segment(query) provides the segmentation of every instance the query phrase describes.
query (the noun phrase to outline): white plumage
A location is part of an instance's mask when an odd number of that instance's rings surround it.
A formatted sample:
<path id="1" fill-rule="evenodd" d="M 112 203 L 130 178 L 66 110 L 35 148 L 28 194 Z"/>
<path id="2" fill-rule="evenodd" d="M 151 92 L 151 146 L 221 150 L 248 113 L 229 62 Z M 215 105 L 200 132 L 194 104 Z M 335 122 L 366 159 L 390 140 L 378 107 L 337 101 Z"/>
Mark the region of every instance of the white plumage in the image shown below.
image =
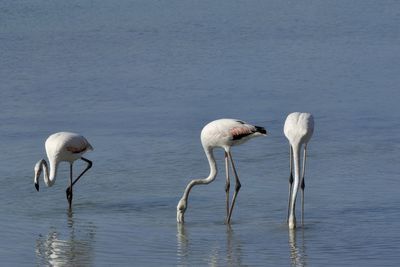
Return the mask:
<path id="1" fill-rule="evenodd" d="M 55 182 L 57 173 L 57 169 L 60 162 L 65 161 L 70 163 L 70 185 L 67 189 L 67 198 L 69 202 L 69 206 L 71 209 L 72 201 L 72 187 L 79 179 L 92 165 L 91 161 L 81 156 L 88 151 L 93 150 L 93 148 L 87 140 L 86 138 L 78 134 L 69 132 L 59 132 L 53 134 L 48 137 L 45 143 L 45 147 L 50 167 L 50 172 L 45 158 L 37 162 L 34 169 L 35 174 L 34 179 L 34 183 L 38 192 L 39 190 L 39 178 L 43 170 L 44 174 L 44 181 L 47 186 L 52 186 Z M 72 163 L 78 159 L 81 159 L 89 164 L 84 171 L 72 182 Z"/>
<path id="2" fill-rule="evenodd" d="M 234 164 L 230 150 L 232 146 L 241 144 L 254 137 L 259 136 L 266 135 L 266 130 L 262 127 L 250 125 L 243 121 L 234 119 L 220 119 L 208 123 L 203 129 L 201 133 L 201 141 L 210 166 L 210 173 L 208 177 L 203 179 L 193 179 L 187 186 L 182 197 L 177 206 L 177 222 L 184 223 L 184 216 L 187 206 L 187 202 L 190 191 L 194 185 L 205 184 L 211 183 L 215 178 L 217 174 L 217 168 L 215 159 L 213 153 L 213 149 L 218 147 L 224 149 L 225 153 L 226 181 L 226 185 L 225 189 L 226 193 L 226 210 L 227 212 L 226 223 L 230 223 L 232 212 L 238 192 L 241 186 Z M 236 184 L 235 191 L 233 196 L 231 205 L 229 205 L 229 190 L 230 186 L 229 171 L 229 160 L 235 175 Z"/>
<path id="3" fill-rule="evenodd" d="M 288 224 L 290 229 L 294 229 L 296 227 L 295 204 L 298 190 L 300 185 L 302 192 L 302 213 L 301 211 L 302 225 L 304 222 L 304 192 L 305 184 L 304 180 L 306 159 L 306 155 L 307 145 L 313 134 L 314 128 L 314 120 L 312 115 L 308 113 L 303 113 L 295 112 L 288 115 L 284 125 L 284 133 L 290 144 L 290 175 L 289 182 L 288 217 Z M 303 144 L 304 145 L 303 166 L 302 174 L 300 177 L 300 152 Z M 292 167 L 292 161 L 294 165 L 294 178 L 293 180 Z"/>

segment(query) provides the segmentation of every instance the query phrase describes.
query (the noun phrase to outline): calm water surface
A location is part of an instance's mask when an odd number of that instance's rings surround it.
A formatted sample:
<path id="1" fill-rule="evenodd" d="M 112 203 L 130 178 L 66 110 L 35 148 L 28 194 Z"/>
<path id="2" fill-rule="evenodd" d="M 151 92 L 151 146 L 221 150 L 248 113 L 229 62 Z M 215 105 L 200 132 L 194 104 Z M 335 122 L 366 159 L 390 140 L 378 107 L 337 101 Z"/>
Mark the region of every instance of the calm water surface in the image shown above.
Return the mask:
<path id="1" fill-rule="evenodd" d="M 400 5 L 398 1 L 217 1 L 43 1 L 6 1 L 0 1 L 0 136 L 1 144 L 0 165 L 2 185 L 0 189 L 0 259 L 4 266 L 169 266 L 397 266 L 400 261 L 399 205 L 400 111 L 398 104 L 400 97 Z M 184 226 L 175 223 L 176 205 L 189 179 L 207 177 L 208 167 L 199 139 L 201 128 L 209 121 L 223 117 L 238 118 L 267 127 L 269 137 L 256 139 L 233 150 L 242 185 L 230 228 L 223 224 L 225 208 L 223 152 L 216 153 L 221 172 L 213 184 L 195 188 L 192 192 Z M 49 134 L 60 130 L 74 131 L 84 134 L 96 149 L 87 155 L 95 164 L 75 187 L 73 213 L 68 213 L 65 195 L 69 168 L 67 164 L 61 165 L 55 186 L 36 192 L 33 183 L 33 164 L 45 156 L 44 141 Z M 285 222 L 288 180 L 288 146 L 282 132 L 284 119 L 291 111 L 308 111 L 315 115 L 316 129 L 309 147 L 309 157 L 306 175 L 306 225 L 294 231 L 288 231 Z M 74 166 L 75 175 L 86 166 L 78 161 Z"/>

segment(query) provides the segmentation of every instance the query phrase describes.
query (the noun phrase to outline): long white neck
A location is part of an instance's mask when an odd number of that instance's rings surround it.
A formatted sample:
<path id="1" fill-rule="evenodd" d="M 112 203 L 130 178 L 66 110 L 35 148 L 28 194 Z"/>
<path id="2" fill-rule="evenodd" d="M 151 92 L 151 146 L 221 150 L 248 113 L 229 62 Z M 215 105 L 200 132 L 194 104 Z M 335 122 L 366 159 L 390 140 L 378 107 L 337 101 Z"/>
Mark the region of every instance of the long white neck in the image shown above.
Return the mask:
<path id="1" fill-rule="evenodd" d="M 208 177 L 201 179 L 195 179 L 190 182 L 187 186 L 184 192 L 182 199 L 183 199 L 187 201 L 191 188 L 195 185 L 204 184 L 208 184 L 212 182 L 215 178 L 217 174 L 217 167 L 212 148 L 205 148 L 205 153 L 207 157 L 209 163 L 210 169 L 210 173 Z"/>
<path id="2" fill-rule="evenodd" d="M 294 173 L 294 180 L 292 186 L 292 194 L 290 200 L 289 223 L 289 225 L 295 226 L 296 222 L 295 215 L 295 204 L 300 182 L 300 156 L 301 144 L 295 144 L 297 145 L 292 145 L 293 153 Z"/>
<path id="3" fill-rule="evenodd" d="M 50 187 L 55 183 L 57 171 L 58 164 L 53 161 L 49 161 L 50 163 L 50 176 L 49 173 L 48 166 L 46 161 L 43 159 L 41 163 L 41 166 L 43 170 L 44 176 L 44 181 L 47 186 Z"/>

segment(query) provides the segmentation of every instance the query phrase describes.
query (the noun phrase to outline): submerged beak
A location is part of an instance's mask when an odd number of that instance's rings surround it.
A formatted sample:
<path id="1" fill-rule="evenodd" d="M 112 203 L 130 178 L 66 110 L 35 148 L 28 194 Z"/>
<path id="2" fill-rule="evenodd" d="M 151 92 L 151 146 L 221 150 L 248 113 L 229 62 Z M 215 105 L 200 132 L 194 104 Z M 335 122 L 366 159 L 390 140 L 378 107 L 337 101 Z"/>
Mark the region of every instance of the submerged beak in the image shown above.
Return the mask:
<path id="1" fill-rule="evenodd" d="M 38 192 L 39 192 L 39 184 L 37 183 L 35 183 L 35 187 Z"/>

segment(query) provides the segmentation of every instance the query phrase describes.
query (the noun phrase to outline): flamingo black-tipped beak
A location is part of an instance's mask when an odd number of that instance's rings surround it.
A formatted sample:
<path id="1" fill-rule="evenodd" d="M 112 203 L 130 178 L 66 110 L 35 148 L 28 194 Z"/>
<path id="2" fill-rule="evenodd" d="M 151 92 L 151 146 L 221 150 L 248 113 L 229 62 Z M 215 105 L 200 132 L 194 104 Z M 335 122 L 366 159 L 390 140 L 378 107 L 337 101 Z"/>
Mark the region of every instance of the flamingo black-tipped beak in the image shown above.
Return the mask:
<path id="1" fill-rule="evenodd" d="M 38 192 L 39 192 L 39 184 L 37 183 L 35 183 L 35 187 Z"/>

